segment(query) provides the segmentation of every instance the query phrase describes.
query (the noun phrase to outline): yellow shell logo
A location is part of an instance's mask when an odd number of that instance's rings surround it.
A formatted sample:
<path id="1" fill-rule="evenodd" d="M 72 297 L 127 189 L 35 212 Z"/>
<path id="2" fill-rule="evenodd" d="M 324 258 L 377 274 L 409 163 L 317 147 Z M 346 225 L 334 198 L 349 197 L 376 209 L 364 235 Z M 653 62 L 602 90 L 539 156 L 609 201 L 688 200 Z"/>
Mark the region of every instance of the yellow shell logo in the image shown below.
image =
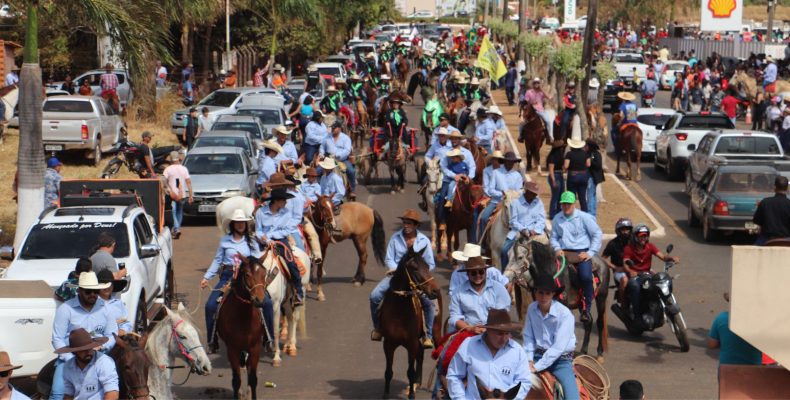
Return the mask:
<path id="1" fill-rule="evenodd" d="M 711 11 L 714 18 L 729 18 L 735 9 L 737 5 L 735 0 L 708 0 L 708 9 Z"/>

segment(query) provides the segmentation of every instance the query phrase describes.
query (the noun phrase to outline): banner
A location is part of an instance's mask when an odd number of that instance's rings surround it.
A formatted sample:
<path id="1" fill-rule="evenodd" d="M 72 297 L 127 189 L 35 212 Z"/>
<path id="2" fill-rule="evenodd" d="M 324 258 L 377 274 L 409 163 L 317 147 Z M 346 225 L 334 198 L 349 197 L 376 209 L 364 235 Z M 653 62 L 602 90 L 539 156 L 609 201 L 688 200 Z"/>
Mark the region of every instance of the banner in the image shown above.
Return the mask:
<path id="1" fill-rule="evenodd" d="M 731 31 L 740 32 L 742 29 L 742 20 L 744 0 L 701 0 L 701 11 L 700 30 L 705 31 Z"/>
<path id="2" fill-rule="evenodd" d="M 575 8 L 577 3 L 576 0 L 564 0 L 564 16 L 563 23 L 567 23 L 565 24 L 576 22 L 576 12 Z"/>
<path id="3" fill-rule="evenodd" d="M 497 81 L 507 73 L 507 67 L 499 56 L 494 47 L 490 42 L 487 35 L 483 37 L 478 56 L 477 61 L 479 67 L 489 72 L 490 77 L 494 80 Z"/>

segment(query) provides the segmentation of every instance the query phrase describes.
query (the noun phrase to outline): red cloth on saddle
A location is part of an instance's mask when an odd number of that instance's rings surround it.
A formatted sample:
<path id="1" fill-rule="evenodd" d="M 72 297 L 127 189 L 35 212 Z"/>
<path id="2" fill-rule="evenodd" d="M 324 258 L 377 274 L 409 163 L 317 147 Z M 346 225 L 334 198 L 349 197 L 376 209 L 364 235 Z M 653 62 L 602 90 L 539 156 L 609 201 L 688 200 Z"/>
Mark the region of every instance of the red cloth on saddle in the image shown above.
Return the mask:
<path id="1" fill-rule="evenodd" d="M 441 338 L 437 347 L 432 351 L 431 356 L 433 359 L 437 360 L 441 363 L 440 368 L 440 373 L 446 374 L 450 362 L 462 343 L 467 339 L 476 335 L 473 331 L 463 330 L 464 331 L 450 333 Z M 441 355 L 442 359 L 440 361 L 439 359 Z"/>
<path id="2" fill-rule="evenodd" d="M 638 128 L 639 127 L 637 123 L 628 122 L 630 123 L 626 123 L 622 124 L 619 130 L 621 132 L 628 127 L 631 126 Z"/>

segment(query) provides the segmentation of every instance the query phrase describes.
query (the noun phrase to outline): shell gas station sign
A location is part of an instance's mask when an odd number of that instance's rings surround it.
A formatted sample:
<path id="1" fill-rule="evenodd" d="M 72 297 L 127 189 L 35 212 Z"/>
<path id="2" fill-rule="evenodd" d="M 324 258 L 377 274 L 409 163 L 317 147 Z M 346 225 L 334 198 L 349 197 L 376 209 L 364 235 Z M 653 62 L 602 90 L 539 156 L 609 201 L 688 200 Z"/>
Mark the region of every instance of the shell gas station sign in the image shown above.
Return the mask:
<path id="1" fill-rule="evenodd" d="M 742 18 L 743 14 L 744 0 L 701 0 L 701 18 L 700 29 L 703 31 L 731 31 L 740 32 L 742 25 Z"/>

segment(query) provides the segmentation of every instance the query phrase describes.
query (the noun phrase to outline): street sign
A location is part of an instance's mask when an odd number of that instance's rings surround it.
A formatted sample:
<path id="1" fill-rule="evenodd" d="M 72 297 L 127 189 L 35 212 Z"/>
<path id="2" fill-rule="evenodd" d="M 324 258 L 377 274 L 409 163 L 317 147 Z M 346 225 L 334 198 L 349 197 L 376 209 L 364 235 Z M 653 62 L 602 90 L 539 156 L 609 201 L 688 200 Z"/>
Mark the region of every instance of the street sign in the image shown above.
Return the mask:
<path id="1" fill-rule="evenodd" d="M 576 0 L 564 0 L 564 18 L 563 22 L 567 24 L 567 23 L 571 23 L 576 22 Z"/>
<path id="2" fill-rule="evenodd" d="M 740 32 L 742 27 L 742 20 L 744 0 L 701 0 L 701 12 L 700 29 L 703 31 L 731 31 Z"/>

